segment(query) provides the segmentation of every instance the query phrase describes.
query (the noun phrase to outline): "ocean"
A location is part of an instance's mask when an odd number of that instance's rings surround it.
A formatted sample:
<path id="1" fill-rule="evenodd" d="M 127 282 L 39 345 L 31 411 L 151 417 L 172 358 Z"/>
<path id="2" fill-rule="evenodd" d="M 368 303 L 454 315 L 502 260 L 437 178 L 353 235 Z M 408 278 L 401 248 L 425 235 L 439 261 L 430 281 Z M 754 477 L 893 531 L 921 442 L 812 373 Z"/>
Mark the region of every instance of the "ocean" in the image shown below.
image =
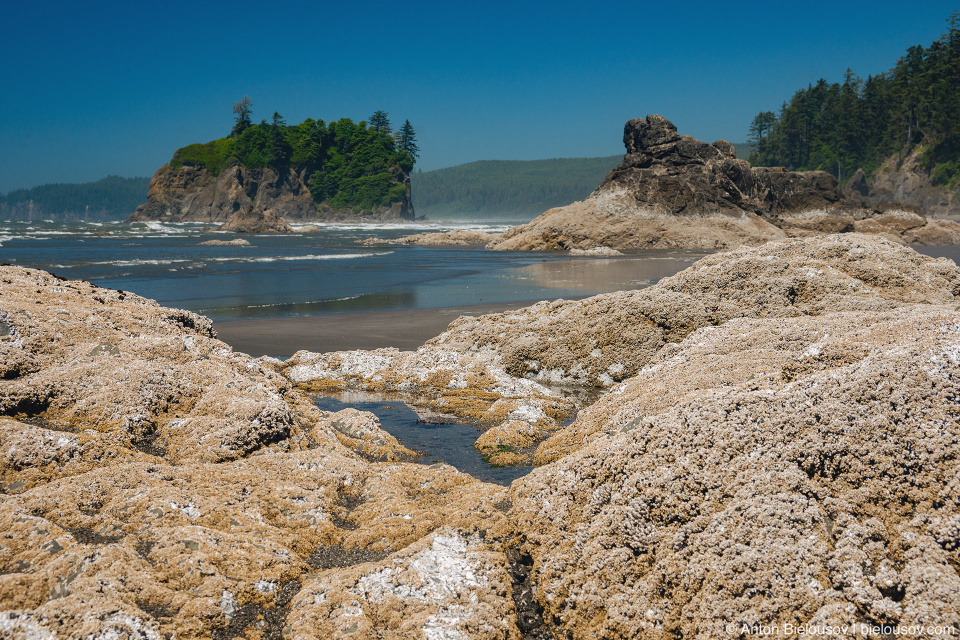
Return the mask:
<path id="1" fill-rule="evenodd" d="M 238 235 L 203 231 L 204 223 L 44 222 L 6 222 L 0 223 L 0 262 L 46 270 L 70 279 L 82 279 L 104 287 L 132 292 L 169 306 L 192 310 L 219 322 L 251 318 L 278 318 L 389 310 L 417 309 L 576 297 L 647 286 L 688 266 L 702 255 L 685 252 L 650 251 L 609 258 L 575 257 L 560 253 L 492 252 L 479 247 L 429 247 L 398 245 L 363 246 L 356 241 L 373 236 L 390 239 L 414 233 L 454 230 L 505 231 L 511 224 L 452 222 L 360 224 L 326 223 L 319 233 L 279 235 Z M 251 246 L 202 246 L 204 240 L 245 238 Z"/>

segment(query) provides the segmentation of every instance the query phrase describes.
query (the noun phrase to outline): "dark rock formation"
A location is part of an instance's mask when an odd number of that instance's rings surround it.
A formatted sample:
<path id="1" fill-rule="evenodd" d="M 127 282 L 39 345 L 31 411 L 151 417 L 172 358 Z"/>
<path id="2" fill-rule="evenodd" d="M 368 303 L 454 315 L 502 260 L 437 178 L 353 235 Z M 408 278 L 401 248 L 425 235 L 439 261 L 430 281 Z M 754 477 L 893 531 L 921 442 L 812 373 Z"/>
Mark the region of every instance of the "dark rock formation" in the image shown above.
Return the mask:
<path id="1" fill-rule="evenodd" d="M 960 242 L 960 225 L 929 222 L 909 207 L 870 205 L 859 193 L 846 198 L 833 175 L 821 171 L 793 172 L 782 168 L 756 167 L 735 158 L 733 145 L 723 140 L 711 144 L 678 134 L 676 127 L 660 115 L 627 121 L 623 140 L 627 152 L 623 160 L 585 201 L 548 211 L 530 223 L 513 228 L 490 247 L 503 250 L 589 249 L 600 245 L 617 249 L 650 248 L 716 249 L 798 236 L 855 231 L 877 233 L 906 243 L 945 244 Z M 885 215 L 894 208 L 901 214 L 893 226 L 885 224 Z"/>
<path id="2" fill-rule="evenodd" d="M 777 168 L 753 168 L 745 161 L 735 159 L 733 144 L 722 140 L 712 144 L 702 142 L 690 136 L 680 136 L 672 123 L 658 115 L 651 115 L 644 119 L 633 119 L 626 123 L 624 130 L 624 142 L 627 152 L 622 163 L 609 173 L 597 191 L 627 189 L 634 195 L 638 206 L 674 215 L 713 213 L 740 215 L 749 212 L 774 217 L 780 213 L 819 208 L 832 208 L 842 201 L 843 196 L 835 179 L 825 172 L 790 172 Z"/>

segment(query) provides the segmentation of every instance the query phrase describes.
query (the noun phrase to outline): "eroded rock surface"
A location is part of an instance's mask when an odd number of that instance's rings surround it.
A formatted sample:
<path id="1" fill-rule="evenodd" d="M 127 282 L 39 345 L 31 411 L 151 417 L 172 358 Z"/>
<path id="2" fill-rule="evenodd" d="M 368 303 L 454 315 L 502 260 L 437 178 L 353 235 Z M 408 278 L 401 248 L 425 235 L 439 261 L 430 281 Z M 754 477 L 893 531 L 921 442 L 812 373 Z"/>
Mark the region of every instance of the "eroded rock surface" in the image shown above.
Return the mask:
<path id="1" fill-rule="evenodd" d="M 213 337 L 208 320 L 133 296 L 18 268 L 0 268 L 0 482 L 0 631 L 12 638 L 317 638 L 747 638 L 751 626 L 921 626 L 917 637 L 948 637 L 960 628 L 960 268 L 876 236 L 846 234 L 800 239 L 711 256 L 651 289 L 569 303 L 547 303 L 509 314 L 461 320 L 422 350 L 299 354 L 288 364 L 237 355 Z M 574 355 L 568 363 L 590 384 L 620 360 L 597 360 L 636 351 L 619 383 L 536 449 L 542 466 L 506 489 L 476 481 L 444 465 L 412 465 L 369 413 L 318 411 L 295 385 L 412 390 L 426 395 L 465 390 L 497 420 L 476 446 L 491 455 L 534 446 L 541 433 L 532 396 L 558 401 L 541 385 L 509 375 L 510 362 L 561 357 L 567 340 Z M 599 339 L 604 318 L 629 346 L 605 353 Z M 510 346 L 524 339 L 529 350 L 511 361 Z M 847 637 L 876 637 L 848 629 Z M 640 339 L 644 326 L 660 331 Z"/>
<path id="2" fill-rule="evenodd" d="M 627 121 L 624 130 L 625 158 L 587 199 L 547 211 L 529 223 L 512 228 L 489 247 L 500 250 L 555 250 L 588 249 L 601 244 L 615 249 L 676 248 L 707 250 L 752 245 L 788 237 L 857 231 L 882 235 L 905 243 L 940 244 L 960 243 L 960 224 L 928 219 L 921 215 L 896 208 L 867 206 L 863 198 L 847 199 L 832 176 L 824 172 L 791 172 L 780 168 L 752 167 L 745 161 L 736 159 L 731 144 L 723 140 L 710 144 L 679 134 L 675 126 L 659 114 Z"/>
<path id="3" fill-rule="evenodd" d="M 444 525 L 447 535 L 473 541 L 481 531 L 493 541 L 506 519 L 500 507 L 504 489 L 479 482 L 446 466 L 367 462 L 411 456 L 369 413 L 320 411 L 267 362 L 236 353 L 214 338 L 210 320 L 188 312 L 166 308 L 131 294 L 59 279 L 40 271 L 5 266 L 0 271 L 0 363 L 0 581 L 0 628 L 7 637 L 280 638 L 294 596 L 310 586 L 317 572 L 371 562 L 398 566 L 390 557 Z M 506 625 L 513 602 L 502 592 L 491 605 Z M 463 620 L 442 618 L 429 623 L 442 632 L 456 633 Z M 301 637 L 313 637 L 321 631 L 300 625 Z"/>
<path id="4" fill-rule="evenodd" d="M 473 355 L 515 376 L 531 378 L 544 383 L 608 386 L 634 375 L 664 346 L 680 341 L 700 327 L 715 326 L 739 317 L 783 317 L 821 314 L 845 310 L 885 310 L 910 302 L 951 303 L 960 287 L 960 275 L 950 260 L 928 258 L 888 240 L 856 234 L 842 234 L 815 240 L 797 239 L 708 256 L 687 269 L 646 289 L 603 294 L 582 300 L 542 302 L 528 308 L 477 317 L 463 316 L 424 346 Z"/>
<path id="5" fill-rule="evenodd" d="M 577 422 L 604 426 L 590 445 L 537 470 L 513 486 L 511 517 L 523 524 L 544 615 L 565 629 L 569 637 L 751 637 L 749 626 L 895 625 L 960 628 L 960 540 L 957 525 L 960 520 L 960 425 L 954 399 L 960 391 L 960 317 L 954 305 L 911 304 L 893 311 L 850 312 L 780 319 L 740 319 L 694 333 L 585 412 Z M 846 633 L 846 637 L 869 637 L 867 633 Z"/>

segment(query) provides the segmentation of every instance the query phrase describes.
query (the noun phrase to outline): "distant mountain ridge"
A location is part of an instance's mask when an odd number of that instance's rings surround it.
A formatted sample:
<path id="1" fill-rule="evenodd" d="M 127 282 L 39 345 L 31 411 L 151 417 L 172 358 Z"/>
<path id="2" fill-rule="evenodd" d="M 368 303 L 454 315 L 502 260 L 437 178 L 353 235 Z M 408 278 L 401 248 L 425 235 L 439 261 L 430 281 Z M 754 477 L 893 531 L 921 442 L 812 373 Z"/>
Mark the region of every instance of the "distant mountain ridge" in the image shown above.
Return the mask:
<path id="1" fill-rule="evenodd" d="M 127 217 L 146 200 L 150 179 L 146 177 L 127 178 L 116 176 L 108 176 L 95 182 L 83 183 L 56 183 L 46 184 L 27 189 L 19 189 L 0 195 L 0 219 L 29 220 L 51 219 L 58 220 L 119 220 Z"/>
<path id="2" fill-rule="evenodd" d="M 411 177 L 413 203 L 418 215 L 434 218 L 494 218 L 517 219 L 532 218 L 548 209 L 585 198 L 612 168 L 620 162 L 621 156 L 590 158 L 571 158 L 523 161 L 517 160 L 484 160 L 432 171 L 413 173 Z"/>

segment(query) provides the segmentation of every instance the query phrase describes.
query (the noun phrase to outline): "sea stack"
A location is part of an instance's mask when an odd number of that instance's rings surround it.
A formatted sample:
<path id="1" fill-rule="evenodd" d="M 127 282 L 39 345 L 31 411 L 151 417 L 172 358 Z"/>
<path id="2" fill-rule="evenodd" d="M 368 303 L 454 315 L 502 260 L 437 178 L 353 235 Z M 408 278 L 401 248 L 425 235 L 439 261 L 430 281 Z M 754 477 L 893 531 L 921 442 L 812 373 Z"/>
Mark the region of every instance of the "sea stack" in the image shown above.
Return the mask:
<path id="1" fill-rule="evenodd" d="M 680 134 L 671 122 L 658 114 L 628 121 L 624 128 L 625 157 L 587 199 L 547 211 L 529 223 L 512 228 L 489 247 L 500 250 L 552 250 L 591 249 L 600 245 L 617 249 L 666 248 L 713 250 L 793 237 L 855 231 L 878 234 L 905 244 L 960 244 L 960 224 L 927 219 L 916 208 L 889 203 L 867 204 L 864 199 L 846 196 L 833 176 L 822 171 L 794 172 L 782 168 L 756 167 L 735 158 L 733 145 L 722 140 L 710 144 Z"/>

